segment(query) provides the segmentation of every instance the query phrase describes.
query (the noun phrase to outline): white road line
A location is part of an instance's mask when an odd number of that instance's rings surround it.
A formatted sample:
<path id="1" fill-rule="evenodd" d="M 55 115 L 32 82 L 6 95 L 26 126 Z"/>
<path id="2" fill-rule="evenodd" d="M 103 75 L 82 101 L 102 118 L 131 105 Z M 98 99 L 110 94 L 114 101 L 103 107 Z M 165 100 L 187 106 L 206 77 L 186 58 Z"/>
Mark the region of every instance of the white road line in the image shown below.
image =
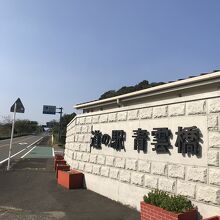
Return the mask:
<path id="1" fill-rule="evenodd" d="M 11 156 L 11 158 L 12 158 L 19 154 L 33 145 L 41 140 L 43 137 L 40 138 L 36 141 L 29 145 L 27 147 L 20 151 Z M 0 164 L 1 164 L 7 161 L 9 158 L 7 158 L 1 161 L 0 160 Z"/>
<path id="2" fill-rule="evenodd" d="M 29 137 L 25 137 L 25 138 L 18 137 L 19 140 L 19 138 L 22 140 L 14 141 L 13 144 L 18 144 L 19 142 L 33 138 L 33 136 Z M 2 148 L 6 146 L 9 146 L 10 143 L 8 143 L 6 144 L 0 145 L 0 148 Z M 10 141 L 10 139 L 9 139 L 6 141 Z"/>
<path id="3" fill-rule="evenodd" d="M 55 157 L 54 148 L 52 148 L 52 153 L 53 157 Z"/>
<path id="4" fill-rule="evenodd" d="M 21 157 L 22 158 L 23 158 L 33 150 L 38 146 L 35 145 L 34 147 Z"/>

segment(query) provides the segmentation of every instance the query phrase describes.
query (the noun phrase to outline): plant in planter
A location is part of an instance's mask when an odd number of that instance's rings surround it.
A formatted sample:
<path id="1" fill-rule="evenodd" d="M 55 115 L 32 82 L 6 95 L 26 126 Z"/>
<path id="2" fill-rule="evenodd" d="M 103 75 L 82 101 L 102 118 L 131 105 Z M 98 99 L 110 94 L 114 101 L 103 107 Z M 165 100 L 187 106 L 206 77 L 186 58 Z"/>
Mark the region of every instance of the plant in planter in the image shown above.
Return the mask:
<path id="1" fill-rule="evenodd" d="M 205 218 L 204 220 L 220 220 L 220 216 L 212 216 L 214 217 Z"/>
<path id="2" fill-rule="evenodd" d="M 189 201 L 186 197 L 179 195 L 175 195 L 171 196 L 165 192 L 158 190 L 153 190 L 153 191 L 144 196 L 144 200 L 141 204 L 141 220 L 150 220 L 154 219 L 167 220 L 196 220 L 196 216 L 197 216 L 196 210 L 192 204 L 190 200 Z"/>

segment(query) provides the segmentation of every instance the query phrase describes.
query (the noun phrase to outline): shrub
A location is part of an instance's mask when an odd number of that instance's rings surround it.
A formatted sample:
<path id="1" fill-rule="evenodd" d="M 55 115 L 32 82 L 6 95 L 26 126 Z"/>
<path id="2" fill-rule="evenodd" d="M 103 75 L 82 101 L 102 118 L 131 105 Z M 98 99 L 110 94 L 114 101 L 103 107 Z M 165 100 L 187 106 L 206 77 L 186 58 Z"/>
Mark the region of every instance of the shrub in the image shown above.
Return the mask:
<path id="1" fill-rule="evenodd" d="M 176 195 L 178 196 L 173 195 L 169 195 L 169 194 L 163 191 L 159 190 L 153 190 L 146 196 L 145 194 L 144 198 L 144 202 L 160 207 L 168 211 L 179 213 L 182 213 L 193 209 L 194 207 L 189 199 L 181 195 Z"/>

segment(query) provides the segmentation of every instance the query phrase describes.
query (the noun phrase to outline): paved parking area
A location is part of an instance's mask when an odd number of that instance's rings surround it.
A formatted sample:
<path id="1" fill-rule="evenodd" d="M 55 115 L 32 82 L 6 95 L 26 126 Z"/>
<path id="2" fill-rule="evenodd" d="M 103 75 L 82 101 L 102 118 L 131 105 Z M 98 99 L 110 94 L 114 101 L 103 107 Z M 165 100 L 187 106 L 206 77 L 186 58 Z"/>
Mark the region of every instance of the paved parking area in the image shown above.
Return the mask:
<path id="1" fill-rule="evenodd" d="M 0 171 L 0 188 L 1 192 L 0 201 L 0 219 L 7 220 L 27 220 L 40 220 L 38 219 L 47 220 L 57 219 L 66 220 L 136 220 L 140 219 L 139 212 L 136 211 L 88 190 L 84 189 L 74 190 L 68 190 L 58 185 L 57 184 L 55 174 L 53 167 L 53 158 L 25 158 L 18 161 L 14 161 L 12 165 L 12 169 L 8 172 L 5 171 L 3 166 Z"/>

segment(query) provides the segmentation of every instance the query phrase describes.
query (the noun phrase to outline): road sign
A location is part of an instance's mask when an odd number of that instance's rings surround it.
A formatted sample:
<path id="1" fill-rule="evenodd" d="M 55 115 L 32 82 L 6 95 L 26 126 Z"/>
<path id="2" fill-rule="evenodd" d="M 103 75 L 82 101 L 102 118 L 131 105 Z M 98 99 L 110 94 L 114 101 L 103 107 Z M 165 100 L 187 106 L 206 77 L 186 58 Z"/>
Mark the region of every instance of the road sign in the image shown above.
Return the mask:
<path id="1" fill-rule="evenodd" d="M 56 106 L 43 105 L 43 114 L 56 114 Z"/>
<path id="2" fill-rule="evenodd" d="M 43 114 L 54 114 L 59 113 L 60 115 L 59 130 L 59 142 L 61 141 L 61 137 L 62 123 L 61 124 L 62 117 L 63 109 L 62 107 L 58 108 L 56 108 L 56 106 L 43 105 Z M 56 112 L 56 109 L 60 109 L 60 112 Z"/>
<path id="3" fill-rule="evenodd" d="M 16 101 L 11 107 L 10 112 L 14 112 L 14 111 L 18 113 L 24 113 L 25 111 L 25 109 L 19 97 Z M 16 103 L 16 108 L 15 110 L 15 105 Z"/>
<path id="4" fill-rule="evenodd" d="M 11 136 L 9 150 L 8 162 L 7 169 L 9 172 L 10 168 L 11 152 L 12 150 L 13 137 L 14 133 L 15 121 L 17 111 L 19 113 L 24 113 L 25 109 L 19 97 L 11 107 L 10 111 L 13 112 L 13 118 L 12 125 Z"/>
<path id="5" fill-rule="evenodd" d="M 52 122 L 47 122 L 46 125 L 47 128 L 53 128 L 56 124 L 58 122 L 54 121 L 50 121 Z"/>

